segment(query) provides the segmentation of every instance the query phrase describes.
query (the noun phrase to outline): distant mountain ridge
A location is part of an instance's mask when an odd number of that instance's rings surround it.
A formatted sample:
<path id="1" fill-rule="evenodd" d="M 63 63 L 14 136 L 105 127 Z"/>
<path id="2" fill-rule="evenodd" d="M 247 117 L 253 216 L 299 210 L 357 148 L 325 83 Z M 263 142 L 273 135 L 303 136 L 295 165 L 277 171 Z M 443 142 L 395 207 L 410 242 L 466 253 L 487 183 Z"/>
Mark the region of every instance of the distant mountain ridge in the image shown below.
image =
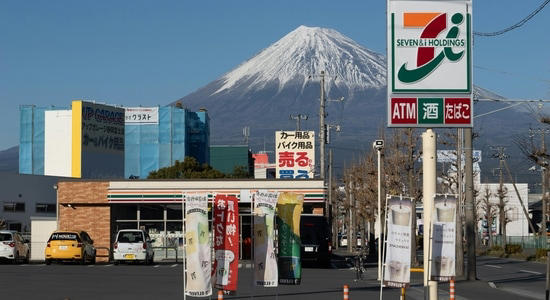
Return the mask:
<path id="1" fill-rule="evenodd" d="M 320 72 L 325 71 L 325 87 L 327 99 L 345 98 L 343 102 L 327 102 L 327 123 L 341 126 L 342 132 L 332 134 L 332 144 L 327 146 L 335 149 L 339 169 L 344 166 L 343 160 L 349 161 L 370 149 L 370 144 L 378 135 L 380 128 L 386 127 L 386 57 L 363 46 L 333 29 L 300 26 L 253 57 L 242 63 L 219 78 L 174 102 L 180 102 L 191 110 L 207 108 L 211 119 L 211 144 L 233 144 L 242 142 L 241 128 L 250 126 L 250 145 L 253 150 L 274 150 L 274 130 L 295 130 L 295 121 L 289 120 L 289 115 L 307 114 L 309 120 L 302 122 L 302 129 L 319 131 L 319 122 Z M 474 120 L 475 128 L 483 138 L 477 141 L 476 148 L 490 155 L 490 145 L 503 144 L 514 148 L 512 140 L 515 135 L 520 134 L 536 121 L 524 110 L 512 108 Z M 477 102 L 474 106 L 474 115 L 505 107 L 504 103 Z M 505 98 L 483 88 L 474 86 L 474 99 L 496 99 L 501 100 Z M 523 160 L 515 148 L 514 158 Z M 493 161 L 487 158 L 484 162 L 489 168 Z"/>
<path id="2" fill-rule="evenodd" d="M 380 129 L 386 127 L 386 57 L 363 46 L 333 29 L 301 26 L 217 79 L 172 103 L 179 102 L 191 110 L 206 108 L 211 119 L 211 144 L 239 144 L 243 142 L 242 127 L 250 126 L 250 146 L 253 151 L 274 150 L 274 130 L 294 130 L 297 122 L 290 120 L 289 115 L 308 114 L 308 120 L 302 122 L 301 129 L 319 131 L 320 72 L 325 71 L 326 99 L 337 99 L 344 97 L 344 102 L 327 101 L 327 124 L 341 125 L 342 131 L 338 133 L 331 131 L 331 144 L 326 146 L 334 149 L 337 173 L 371 147 L 371 142 L 379 136 Z M 475 147 L 484 153 L 483 164 L 484 176 L 490 178 L 492 165 L 496 165 L 496 161 L 490 158 L 490 145 L 507 145 L 511 156 L 510 167 L 517 167 L 518 173 L 527 170 L 525 160 L 513 144 L 515 136 L 526 132 L 528 128 L 538 126 L 528 110 L 512 108 L 474 119 L 475 131 L 481 135 L 475 142 Z M 0 152 L 0 166 L 17 171 L 17 146 Z M 473 107 L 476 115 L 506 107 L 505 103 L 477 102 Z M 474 86 L 475 99 L 503 99 L 505 98 L 480 87 Z"/>

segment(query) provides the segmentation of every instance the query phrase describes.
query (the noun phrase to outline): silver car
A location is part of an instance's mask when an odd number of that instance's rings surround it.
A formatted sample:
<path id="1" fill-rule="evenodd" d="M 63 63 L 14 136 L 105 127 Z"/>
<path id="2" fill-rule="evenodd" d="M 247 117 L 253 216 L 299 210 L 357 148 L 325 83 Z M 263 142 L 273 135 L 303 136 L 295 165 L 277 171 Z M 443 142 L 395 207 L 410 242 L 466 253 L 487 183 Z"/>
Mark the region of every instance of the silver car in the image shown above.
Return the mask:
<path id="1" fill-rule="evenodd" d="M 113 248 L 113 255 L 114 263 L 117 264 L 121 262 L 142 262 L 146 264 L 150 264 L 153 263 L 154 257 L 154 251 L 151 244 L 154 242 L 145 231 L 134 229 L 126 229 L 118 231 Z"/>
<path id="2" fill-rule="evenodd" d="M 6 259 L 13 263 L 23 262 L 28 264 L 30 257 L 29 241 L 24 239 L 18 232 L 5 230 L 0 230 L 0 259 Z"/>

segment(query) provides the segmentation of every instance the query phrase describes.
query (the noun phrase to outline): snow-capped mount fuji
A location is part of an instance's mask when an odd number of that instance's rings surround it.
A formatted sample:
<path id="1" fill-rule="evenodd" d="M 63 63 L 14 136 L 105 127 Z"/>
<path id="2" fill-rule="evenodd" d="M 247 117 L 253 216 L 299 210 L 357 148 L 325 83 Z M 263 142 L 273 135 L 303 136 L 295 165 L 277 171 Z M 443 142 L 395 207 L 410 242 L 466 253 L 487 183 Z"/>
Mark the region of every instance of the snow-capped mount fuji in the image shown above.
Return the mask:
<path id="1" fill-rule="evenodd" d="M 213 94 L 225 92 L 239 87 L 239 83 L 247 82 L 247 92 L 262 89 L 276 81 L 278 85 L 278 91 L 283 90 L 287 84 L 297 84 L 305 87 L 311 75 L 316 74 L 321 70 L 335 78 L 334 83 L 339 89 L 351 91 L 355 89 L 382 88 L 386 86 L 386 72 L 385 57 L 361 46 L 351 39 L 332 29 L 313 27 L 300 26 L 266 49 L 223 76 L 220 80 L 222 84 Z M 327 88 L 328 92 L 331 86 Z"/>
<path id="2" fill-rule="evenodd" d="M 234 143 L 239 141 L 241 127 L 251 126 L 252 143 L 264 144 L 264 139 L 269 143 L 273 143 L 275 130 L 295 130 L 295 123 L 289 120 L 289 115 L 305 114 L 310 118 L 302 124 L 302 130 L 318 130 L 318 121 L 321 71 L 325 71 L 325 90 L 328 99 L 346 98 L 343 103 L 335 103 L 327 105 L 328 123 L 338 123 L 351 134 L 351 128 L 364 129 L 371 126 L 378 127 L 383 124 L 385 114 L 386 68 L 385 56 L 368 49 L 335 30 L 325 28 L 300 26 L 256 55 L 214 81 L 192 93 L 178 100 L 187 108 L 194 110 L 204 107 L 208 109 L 211 120 L 212 143 Z"/>
<path id="3" fill-rule="evenodd" d="M 341 125 L 342 133 L 331 134 L 332 143 L 330 147 L 335 149 L 336 164 L 342 166 L 344 161 L 360 156 L 378 136 L 380 128 L 385 127 L 387 98 L 386 89 L 386 56 L 370 50 L 333 29 L 300 26 L 256 55 L 214 81 L 177 101 L 192 110 L 207 108 L 211 119 L 211 144 L 236 144 L 242 142 L 241 128 L 250 126 L 250 146 L 255 151 L 263 149 L 274 150 L 274 131 L 279 130 L 295 130 L 296 122 L 289 119 L 289 115 L 306 114 L 310 118 L 301 124 L 301 130 L 319 130 L 319 101 L 320 93 L 319 74 L 325 70 L 325 87 L 327 99 L 346 98 L 343 102 L 327 103 L 327 123 Z M 478 140 L 476 148 L 490 153 L 488 145 L 508 145 L 515 134 L 523 132 L 534 120 L 523 111 L 511 109 L 473 120 L 477 130 L 483 138 Z M 474 114 L 478 114 L 503 107 L 503 103 L 497 104 L 485 102 L 474 105 Z M 474 87 L 475 98 L 503 99 L 502 97 L 482 88 Z M 484 164 L 491 163 L 492 159 L 486 159 Z"/>

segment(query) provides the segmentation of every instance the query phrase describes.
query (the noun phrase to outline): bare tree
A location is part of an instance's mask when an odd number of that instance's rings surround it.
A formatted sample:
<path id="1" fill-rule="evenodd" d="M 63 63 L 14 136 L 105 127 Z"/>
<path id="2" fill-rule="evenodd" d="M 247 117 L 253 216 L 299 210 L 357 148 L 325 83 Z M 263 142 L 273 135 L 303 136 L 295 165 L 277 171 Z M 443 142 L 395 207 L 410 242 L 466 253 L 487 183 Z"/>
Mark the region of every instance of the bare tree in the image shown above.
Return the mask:
<path id="1" fill-rule="evenodd" d="M 488 247 L 493 247 L 492 226 L 496 216 L 498 208 L 497 210 L 496 204 L 491 201 L 493 194 L 490 189 L 489 186 L 485 186 L 485 188 L 482 193 L 481 198 L 478 202 L 480 210 L 483 211 L 484 218 L 487 224 L 488 232 L 487 230 L 488 238 Z"/>
<path id="2" fill-rule="evenodd" d="M 499 200 L 497 206 L 499 217 L 499 234 L 502 240 L 502 245 L 505 249 L 507 243 L 506 232 L 506 226 L 509 221 L 508 214 L 509 209 L 507 204 L 508 204 L 507 196 L 508 194 L 508 188 L 500 184 L 496 194 Z"/>

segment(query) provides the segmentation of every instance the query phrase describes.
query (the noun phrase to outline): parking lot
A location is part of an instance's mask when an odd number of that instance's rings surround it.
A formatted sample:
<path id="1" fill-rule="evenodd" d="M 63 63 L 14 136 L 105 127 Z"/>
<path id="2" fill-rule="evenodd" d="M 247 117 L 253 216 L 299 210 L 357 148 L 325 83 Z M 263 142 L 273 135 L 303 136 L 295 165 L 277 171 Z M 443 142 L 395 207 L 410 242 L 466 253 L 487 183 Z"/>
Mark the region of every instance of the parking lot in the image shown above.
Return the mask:
<path id="1" fill-rule="evenodd" d="M 0 283 L 1 299 L 138 299 L 183 299 L 182 263 L 156 263 L 152 265 L 131 265 L 97 264 L 93 265 L 61 264 L 46 265 L 42 263 L 13 265 L 7 264 L 0 265 Z M 362 280 L 355 281 L 355 272 L 343 257 L 334 256 L 329 268 L 320 268 L 310 264 L 303 265 L 301 285 L 295 286 L 281 285 L 276 288 L 264 288 L 252 286 L 252 267 L 250 261 L 242 261 L 239 268 L 238 293 L 234 295 L 226 295 L 223 299 L 302 299 L 313 296 L 317 300 L 327 300 L 342 299 L 342 290 L 344 283 L 350 287 L 350 299 L 378 299 L 380 288 L 376 278 L 377 269 L 375 263 L 369 263 L 366 274 Z M 486 257 L 481 257 L 478 261 L 478 281 L 456 281 L 457 300 L 493 298 L 501 300 L 544 299 L 545 265 L 536 263 Z M 406 299 L 423 299 L 422 273 L 411 273 L 411 285 L 407 290 Z M 384 288 L 383 299 L 399 299 L 400 289 Z M 449 299 L 449 283 L 442 283 L 438 285 L 439 299 Z M 216 299 L 216 289 L 211 297 L 188 299 Z"/>

